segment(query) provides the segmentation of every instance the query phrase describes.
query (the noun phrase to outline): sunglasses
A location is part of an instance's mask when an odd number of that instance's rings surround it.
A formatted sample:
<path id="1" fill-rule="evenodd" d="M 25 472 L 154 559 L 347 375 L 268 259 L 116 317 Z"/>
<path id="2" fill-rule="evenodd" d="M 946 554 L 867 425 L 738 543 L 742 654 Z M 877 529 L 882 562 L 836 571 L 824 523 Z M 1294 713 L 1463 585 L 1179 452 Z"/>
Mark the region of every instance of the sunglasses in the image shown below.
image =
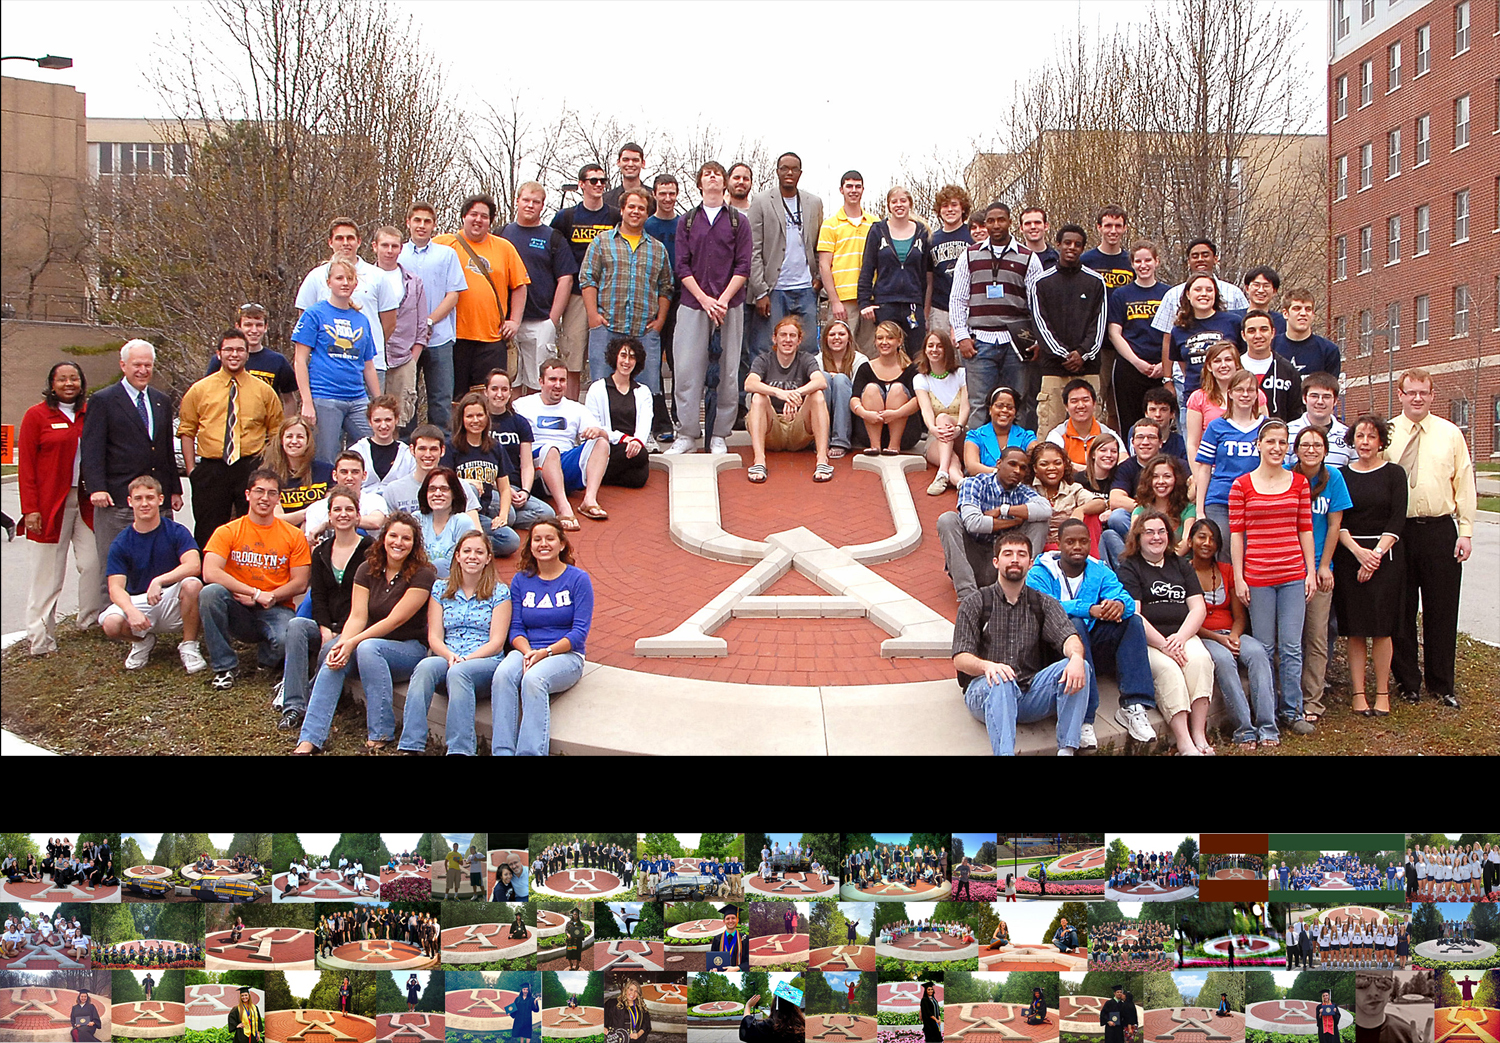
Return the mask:
<path id="1" fill-rule="evenodd" d="M 243 312 L 256 310 L 263 311 L 267 310 L 264 306 L 258 303 L 250 302 L 239 305 L 239 310 Z"/>
<path id="2" fill-rule="evenodd" d="M 607 178 L 600 177 L 582 178 L 582 182 L 594 185 L 607 184 Z"/>

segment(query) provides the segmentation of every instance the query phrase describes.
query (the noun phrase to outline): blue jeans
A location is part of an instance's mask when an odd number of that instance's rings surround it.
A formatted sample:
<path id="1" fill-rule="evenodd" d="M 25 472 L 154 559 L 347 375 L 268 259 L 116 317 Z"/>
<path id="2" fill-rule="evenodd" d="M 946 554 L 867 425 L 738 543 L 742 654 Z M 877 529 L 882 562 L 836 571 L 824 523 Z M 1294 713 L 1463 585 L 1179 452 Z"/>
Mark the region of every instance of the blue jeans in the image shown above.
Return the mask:
<path id="1" fill-rule="evenodd" d="M 373 434 L 366 415 L 369 400 L 366 395 L 356 399 L 343 400 L 326 398 L 314 398 L 313 403 L 317 418 L 315 437 L 315 460 L 331 463 L 341 451 L 341 435 L 347 431 L 350 443 Z"/>
<path id="2" fill-rule="evenodd" d="M 512 529 L 523 528 L 528 529 L 537 521 L 547 518 L 556 518 L 556 512 L 546 501 L 535 495 L 529 495 L 527 501 L 519 507 L 512 507 L 509 524 Z"/>
<path id="3" fill-rule="evenodd" d="M 545 756 L 549 751 L 550 721 L 550 696 L 570 689 L 581 679 L 585 661 L 582 655 L 572 652 L 545 657 L 523 672 L 524 656 L 519 650 L 511 650 L 494 674 L 492 686 L 492 755 L 530 755 Z"/>
<path id="4" fill-rule="evenodd" d="M 283 679 L 283 710 L 294 709 L 305 712 L 307 706 L 309 685 L 313 667 L 321 668 L 328 649 L 337 635 L 326 644 L 322 643 L 320 627 L 312 618 L 299 616 L 290 619 L 285 636 L 285 667 Z"/>
<path id="5" fill-rule="evenodd" d="M 218 584 L 209 584 L 202 589 L 199 598 L 199 608 L 203 629 L 203 642 L 206 646 L 210 664 L 215 672 L 231 671 L 238 665 L 238 658 L 230 642 L 234 639 L 258 643 L 258 662 L 261 667 L 273 668 L 284 663 L 285 641 L 288 625 L 294 614 L 292 609 L 277 605 L 266 608 L 252 608 L 239 603 L 227 588 Z"/>
<path id="6" fill-rule="evenodd" d="M 428 653 L 425 643 L 417 640 L 395 641 L 379 638 L 370 638 L 360 642 L 344 669 L 332 669 L 325 663 L 319 670 L 306 713 L 300 740 L 321 748 L 326 741 L 346 677 L 351 671 L 360 678 L 365 692 L 368 739 L 386 742 L 394 738 L 393 688 L 395 680 L 409 678 L 413 670 Z"/>
<path id="7" fill-rule="evenodd" d="M 1229 522 L 1229 512 L 1227 504 L 1221 504 L 1205 503 L 1204 516 L 1218 524 L 1221 536 L 1221 545 L 1218 555 L 1218 561 L 1227 563 L 1231 561 L 1230 554 L 1231 536 Z"/>
<path id="8" fill-rule="evenodd" d="M 816 352 L 818 340 L 817 305 L 817 292 L 811 286 L 798 289 L 771 289 L 770 294 L 770 314 L 768 320 L 762 327 L 764 343 L 754 354 L 759 354 L 771 349 L 771 342 L 775 324 L 788 314 L 797 315 L 802 321 L 804 335 L 798 349 L 810 353 Z"/>
<path id="9" fill-rule="evenodd" d="M 1055 713 L 1057 718 L 1056 739 L 1058 748 L 1078 748 L 1080 730 L 1089 697 L 1089 684 L 1071 695 L 1063 691 L 1063 674 L 1068 660 L 1060 660 L 1042 669 L 1034 676 L 1028 689 L 1024 693 L 1014 681 L 991 684 L 982 675 L 971 681 L 965 692 L 965 702 L 972 716 L 986 723 L 993 753 L 998 756 L 1013 756 L 1017 725 L 1041 720 Z M 1088 669 L 1088 683 L 1092 683 L 1093 671 Z"/>
<path id="10" fill-rule="evenodd" d="M 1202 641 L 1214 663 L 1216 677 L 1228 712 L 1234 725 L 1234 743 L 1246 743 L 1256 740 L 1277 740 L 1279 736 L 1276 720 L 1274 686 L 1268 651 L 1264 645 L 1249 635 L 1241 635 L 1239 660 L 1226 646 L 1207 638 Z M 1239 675 L 1239 663 L 1243 663 L 1248 671 L 1250 688 L 1248 701 Z"/>
<path id="11" fill-rule="evenodd" d="M 850 402 L 852 398 L 852 377 L 839 373 L 825 374 L 828 386 L 825 392 L 825 401 L 829 412 L 831 428 L 830 445 L 849 450 L 852 445 L 851 439 L 853 415 L 850 408 Z"/>
<path id="12" fill-rule="evenodd" d="M 1018 392 L 1020 399 L 1015 423 L 1034 431 L 1037 425 L 1036 396 L 1040 388 L 1040 379 L 1035 363 L 1021 360 L 1010 345 L 989 343 L 975 339 L 975 357 L 959 360 L 965 369 L 970 408 L 968 428 L 975 429 L 990 421 L 986 405 L 987 396 L 998 386 L 1009 386 Z"/>
<path id="13" fill-rule="evenodd" d="M 1118 564 L 1124 553 L 1124 539 L 1117 533 L 1109 528 L 1103 528 L 1099 540 L 1100 559 L 1113 571 L 1118 571 Z"/>
<path id="14" fill-rule="evenodd" d="M 1302 718 L 1301 670 L 1303 665 L 1301 641 L 1305 610 L 1305 585 L 1301 580 L 1269 587 L 1250 587 L 1249 612 L 1252 632 L 1257 640 L 1268 649 L 1275 648 L 1279 693 L 1277 715 L 1283 722 Z"/>
<path id="15" fill-rule="evenodd" d="M 588 330 L 588 359 L 590 380 L 599 380 L 609 376 L 612 370 L 607 354 L 608 344 L 615 339 L 630 335 L 612 330 L 606 325 Z M 647 330 L 638 337 L 645 350 L 646 357 L 643 369 L 637 378 L 655 395 L 661 394 L 661 344 L 659 331 Z"/>
<path id="16" fill-rule="evenodd" d="M 1131 525 L 1131 511 L 1123 508 L 1110 510 L 1105 517 L 1105 524 L 1108 529 L 1118 535 L 1122 540 L 1128 535 Z"/>
<path id="17" fill-rule="evenodd" d="M 1099 700 L 1097 680 L 1100 662 L 1116 671 L 1122 706 L 1140 704 L 1150 708 L 1155 708 L 1155 693 L 1142 617 L 1137 612 L 1119 622 L 1093 620 L 1090 628 L 1089 621 L 1075 617 L 1072 622 L 1084 646 L 1085 658 L 1090 668 L 1089 697 L 1083 721 L 1090 724 L 1094 723 Z"/>
<path id="18" fill-rule="evenodd" d="M 495 657 L 464 661 L 450 666 L 444 656 L 429 656 L 420 662 L 412 673 L 405 704 L 400 749 L 421 752 L 425 749 L 428 735 L 428 715 L 433 695 L 439 685 L 445 685 L 449 696 L 446 720 L 446 737 L 448 754 L 474 756 L 476 746 L 475 715 L 477 687 L 489 688 L 501 660 Z"/>
<path id="19" fill-rule="evenodd" d="M 454 342 L 450 341 L 441 344 L 430 345 L 419 355 L 418 368 L 425 380 L 429 421 L 449 433 L 453 392 L 454 366 L 453 356 Z M 408 439 L 417 426 L 416 414 L 402 434 L 403 439 Z"/>

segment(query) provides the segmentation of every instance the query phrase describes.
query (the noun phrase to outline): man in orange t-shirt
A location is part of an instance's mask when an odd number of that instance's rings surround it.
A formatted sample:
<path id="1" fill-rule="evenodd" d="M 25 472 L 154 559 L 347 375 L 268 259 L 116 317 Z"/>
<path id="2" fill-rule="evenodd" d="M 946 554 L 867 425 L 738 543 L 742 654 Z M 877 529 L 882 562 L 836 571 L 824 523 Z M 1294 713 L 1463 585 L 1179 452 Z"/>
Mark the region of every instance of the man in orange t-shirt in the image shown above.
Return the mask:
<path id="1" fill-rule="evenodd" d="M 433 242 L 451 247 L 457 253 L 468 284 L 468 291 L 460 294 L 455 311 L 456 321 L 453 392 L 455 402 L 470 390 L 484 390 L 489 372 L 507 367 L 506 343 L 515 335 L 525 306 L 529 276 L 517 250 L 505 238 L 491 234 L 496 206 L 491 196 L 480 194 L 468 197 L 461 207 L 461 235 L 447 234 L 434 237 Z"/>
<path id="2" fill-rule="evenodd" d="M 294 613 L 293 599 L 307 589 L 311 570 L 311 551 L 300 529 L 273 516 L 280 499 L 281 481 L 276 471 L 260 467 L 247 478 L 248 514 L 217 528 L 204 548 L 203 587 L 199 600 L 204 642 L 213 671 L 211 686 L 221 692 L 233 688 L 238 661 L 231 639 L 258 643 L 258 662 L 263 668 L 280 670 L 285 660 L 285 632 Z"/>

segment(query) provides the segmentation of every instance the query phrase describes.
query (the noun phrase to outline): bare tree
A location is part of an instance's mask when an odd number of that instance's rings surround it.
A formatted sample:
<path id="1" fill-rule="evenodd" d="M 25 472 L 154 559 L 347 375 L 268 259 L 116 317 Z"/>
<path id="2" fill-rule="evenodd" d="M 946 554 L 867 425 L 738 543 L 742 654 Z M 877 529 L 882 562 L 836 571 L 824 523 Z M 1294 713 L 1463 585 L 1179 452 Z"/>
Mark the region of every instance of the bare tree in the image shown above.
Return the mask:
<path id="1" fill-rule="evenodd" d="M 24 318 L 43 318 L 56 315 L 40 297 L 64 296 L 70 304 L 63 309 L 71 318 L 86 318 L 90 296 L 86 276 L 86 263 L 94 245 L 87 210 L 72 179 L 40 174 L 15 174 L 12 195 L 6 202 L 3 225 L 7 248 L 4 254 L 4 280 L 7 285 L 24 281 Z"/>
<path id="2" fill-rule="evenodd" d="M 293 299 L 304 272 L 326 256 L 328 219 L 338 214 L 354 218 L 367 237 L 378 224 L 399 222 L 408 203 L 419 196 L 452 213 L 461 187 L 456 155 L 464 140 L 463 118 L 446 98 L 442 71 L 424 49 L 411 21 L 397 21 L 383 5 L 348 5 L 332 0 L 212 0 L 203 7 L 214 33 L 201 33 L 186 21 L 174 43 L 183 56 L 158 67 L 156 86 L 171 108 L 179 141 L 186 143 L 189 163 L 167 176 L 123 176 L 110 188 L 101 269 L 107 319 L 165 330 L 158 363 L 179 392 L 201 375 L 210 338 L 232 318 L 237 304 L 253 300 L 269 308 L 273 331 L 288 332 L 294 316 Z"/>

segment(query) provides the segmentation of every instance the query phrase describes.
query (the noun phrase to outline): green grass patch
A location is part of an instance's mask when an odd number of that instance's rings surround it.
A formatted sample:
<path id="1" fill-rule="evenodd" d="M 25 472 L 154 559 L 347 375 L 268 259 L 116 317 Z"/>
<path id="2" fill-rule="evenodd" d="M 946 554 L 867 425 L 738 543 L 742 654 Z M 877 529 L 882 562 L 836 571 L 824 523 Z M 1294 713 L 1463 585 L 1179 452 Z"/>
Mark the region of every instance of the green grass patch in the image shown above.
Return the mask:
<path id="1" fill-rule="evenodd" d="M 906 1013 L 885 1011 L 878 1011 L 876 1017 L 878 1025 L 921 1025 L 921 1016 L 919 1012 Z"/>
<path id="2" fill-rule="evenodd" d="M 1267 1032 L 1262 1030 L 1246 1028 L 1246 1043 L 1308 1043 L 1309 1039 L 1314 1037 L 1284 1033 Z M 1352 1021 L 1340 1028 L 1339 1037 L 1342 1043 L 1352 1043 L 1355 1039 L 1355 1027 Z"/>
<path id="3" fill-rule="evenodd" d="M 63 353 L 77 357 L 100 356 L 111 354 L 117 354 L 126 342 L 123 340 L 97 345 L 86 346 L 82 345 L 66 346 L 60 349 Z"/>
<path id="4" fill-rule="evenodd" d="M 1492 496 L 1480 496 L 1478 499 L 1478 509 L 1483 511 L 1496 512 L 1500 512 L 1500 497 Z"/>

